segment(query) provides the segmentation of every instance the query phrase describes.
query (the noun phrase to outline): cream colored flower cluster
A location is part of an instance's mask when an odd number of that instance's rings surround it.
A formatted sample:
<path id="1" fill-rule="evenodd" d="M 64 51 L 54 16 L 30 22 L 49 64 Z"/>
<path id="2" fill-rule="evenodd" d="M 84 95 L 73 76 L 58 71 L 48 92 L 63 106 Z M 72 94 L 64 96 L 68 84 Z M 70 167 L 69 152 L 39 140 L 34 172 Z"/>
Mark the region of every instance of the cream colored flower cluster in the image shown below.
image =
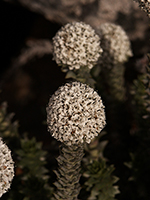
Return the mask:
<path id="1" fill-rule="evenodd" d="M 47 122 L 49 131 L 51 132 L 53 137 L 59 141 L 66 143 L 66 145 L 79 144 L 85 142 L 90 143 L 93 138 L 99 134 L 106 124 L 105 119 L 105 115 L 104 106 L 102 102 L 101 98 L 96 91 L 95 91 L 87 85 L 79 82 L 73 82 L 71 83 L 67 83 L 59 88 L 52 96 L 49 101 L 47 109 Z"/>
<path id="2" fill-rule="evenodd" d="M 12 180 L 14 176 L 14 163 L 11 156 L 11 152 L 8 148 L 6 144 L 5 145 L 0 137 L 0 198 L 4 193 L 8 192 L 7 191 L 10 187 Z"/>
<path id="3" fill-rule="evenodd" d="M 149 17 L 150 17 L 150 0 L 133 0 L 139 3 L 139 6 L 142 10 L 146 12 Z"/>
<path id="4" fill-rule="evenodd" d="M 131 58 L 132 54 L 131 47 L 129 39 L 125 32 L 122 28 L 121 26 L 110 23 L 105 23 L 101 25 L 97 31 L 101 39 L 101 46 L 103 50 L 102 56 L 99 62 L 103 66 L 110 68 L 118 63 L 123 63 L 127 61 L 130 56 Z"/>
<path id="5" fill-rule="evenodd" d="M 74 23 L 69 23 L 67 24 L 59 30 L 53 39 L 54 54 L 54 58 L 57 64 L 63 67 L 61 68 L 64 69 L 70 69 L 68 70 L 78 69 L 83 66 L 86 66 L 91 69 L 96 63 L 102 52 L 102 50 L 100 46 L 100 40 L 99 36 L 95 33 L 95 31 L 91 26 L 86 24 L 82 22 L 72 22 Z"/>

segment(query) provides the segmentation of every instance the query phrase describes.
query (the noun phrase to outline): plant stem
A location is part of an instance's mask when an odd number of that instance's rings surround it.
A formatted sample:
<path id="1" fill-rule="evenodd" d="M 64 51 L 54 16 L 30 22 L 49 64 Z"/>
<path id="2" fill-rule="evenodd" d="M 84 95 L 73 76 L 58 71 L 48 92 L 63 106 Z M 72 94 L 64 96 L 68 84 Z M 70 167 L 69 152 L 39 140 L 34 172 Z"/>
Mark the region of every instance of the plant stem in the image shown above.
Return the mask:
<path id="1" fill-rule="evenodd" d="M 58 163 L 58 170 L 56 171 L 55 172 L 57 176 L 57 182 L 54 183 L 54 184 L 57 188 L 57 189 L 54 195 L 57 200 L 76 200 L 79 198 L 77 198 L 79 194 L 80 190 L 80 186 L 79 182 L 81 174 L 80 173 L 81 160 L 82 160 L 84 154 L 83 151 L 83 144 L 79 145 L 74 145 L 68 146 L 63 143 L 62 144 L 60 148 L 60 155 L 57 159 Z"/>

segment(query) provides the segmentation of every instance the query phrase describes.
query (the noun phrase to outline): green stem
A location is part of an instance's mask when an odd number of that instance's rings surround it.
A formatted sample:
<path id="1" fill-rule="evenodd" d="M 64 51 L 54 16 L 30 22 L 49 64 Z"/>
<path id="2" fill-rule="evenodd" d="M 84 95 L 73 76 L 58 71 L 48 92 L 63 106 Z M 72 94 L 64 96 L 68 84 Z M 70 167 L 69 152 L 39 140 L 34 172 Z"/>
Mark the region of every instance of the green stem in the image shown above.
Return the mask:
<path id="1" fill-rule="evenodd" d="M 110 101 L 114 102 L 118 101 L 119 102 L 124 102 L 125 95 L 124 78 L 124 73 L 125 69 L 123 65 L 124 64 L 117 64 L 110 69 L 104 68 L 102 71 L 103 80 L 108 81 L 104 83 L 105 86 L 104 91 L 107 91 L 105 95 L 107 99 L 107 101 L 111 103 Z"/>
<path id="2" fill-rule="evenodd" d="M 82 160 L 84 154 L 83 151 L 83 145 L 74 145 L 68 146 L 64 144 L 62 144 L 60 148 L 60 155 L 57 159 L 58 163 L 58 170 L 56 171 L 55 172 L 57 176 L 57 182 L 54 183 L 54 184 L 57 188 L 57 189 L 54 195 L 56 200 L 76 200 L 79 198 L 77 198 L 79 194 L 81 188 L 79 182 L 81 174 L 80 173 L 81 160 Z"/>

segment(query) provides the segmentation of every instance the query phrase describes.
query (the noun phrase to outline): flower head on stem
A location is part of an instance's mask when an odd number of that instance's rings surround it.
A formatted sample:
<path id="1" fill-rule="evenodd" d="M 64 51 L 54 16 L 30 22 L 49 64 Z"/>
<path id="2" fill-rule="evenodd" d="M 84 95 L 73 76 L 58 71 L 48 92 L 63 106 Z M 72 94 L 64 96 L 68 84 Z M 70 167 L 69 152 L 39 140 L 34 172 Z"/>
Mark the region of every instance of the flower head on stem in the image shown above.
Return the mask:
<path id="1" fill-rule="evenodd" d="M 76 144 L 80 144 L 84 142 L 90 143 L 93 138 L 99 134 L 106 124 L 104 106 L 101 98 L 96 91 L 95 91 L 87 85 L 79 82 L 70 82 L 72 83 L 67 83 L 59 88 L 52 96 L 49 101 L 47 109 L 47 117 L 48 129 L 52 134 L 54 138 L 68 145 Z"/>
<path id="2" fill-rule="evenodd" d="M 14 163 L 11 156 L 11 152 L 8 148 L 6 144 L 5 145 L 0 137 L 0 197 L 5 193 L 6 193 L 9 188 L 10 188 L 11 182 L 14 176 Z"/>
<path id="3" fill-rule="evenodd" d="M 121 26 L 113 24 L 114 23 L 104 23 L 99 27 L 97 31 L 101 39 L 101 46 L 103 50 L 102 56 L 100 60 L 99 61 L 101 65 L 108 68 L 112 68 L 115 65 L 120 63 L 120 64 L 125 62 L 129 60 L 127 59 L 132 56 L 132 54 L 131 45 L 128 37 L 124 30 L 123 30 Z"/>
<path id="4" fill-rule="evenodd" d="M 86 66 L 90 69 L 96 64 L 102 52 L 102 50 L 100 46 L 100 40 L 99 36 L 95 33 L 95 30 L 89 25 L 82 22 L 73 22 L 67 24 L 59 30 L 53 39 L 54 53 L 54 58 L 57 64 L 61 66 L 63 71 L 68 70 L 78 69 L 82 66 Z"/>
<path id="5" fill-rule="evenodd" d="M 150 18 L 150 0 L 133 0 L 139 3 L 139 7 L 145 12 L 146 12 L 149 18 Z"/>

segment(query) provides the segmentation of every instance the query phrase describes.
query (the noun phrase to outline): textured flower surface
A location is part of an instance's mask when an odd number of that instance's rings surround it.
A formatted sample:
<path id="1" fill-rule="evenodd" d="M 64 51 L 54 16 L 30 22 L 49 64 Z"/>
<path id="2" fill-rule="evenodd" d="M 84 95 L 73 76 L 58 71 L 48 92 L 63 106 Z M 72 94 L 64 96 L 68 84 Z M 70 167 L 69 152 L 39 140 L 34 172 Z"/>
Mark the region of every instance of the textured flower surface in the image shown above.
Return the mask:
<path id="1" fill-rule="evenodd" d="M 119 63 L 123 63 L 127 61 L 130 56 L 131 58 L 132 54 L 131 47 L 129 39 L 125 32 L 121 27 L 121 26 L 110 23 L 105 23 L 101 25 L 98 30 L 97 30 L 100 36 L 101 40 L 101 46 L 103 49 L 102 57 L 99 62 L 104 66 L 110 68 L 115 65 Z"/>
<path id="2" fill-rule="evenodd" d="M 59 30 L 53 39 L 54 53 L 54 58 L 57 64 L 62 66 L 62 68 L 67 69 L 68 68 L 69 70 L 78 69 L 82 66 L 86 66 L 91 69 L 96 63 L 98 60 L 102 52 L 102 50 L 100 46 L 100 40 L 99 36 L 95 33 L 95 31 L 91 26 L 86 24 L 82 22 L 72 22 L 74 23 L 69 23 L 67 24 Z"/>
<path id="3" fill-rule="evenodd" d="M 150 17 L 150 0 L 133 0 L 139 3 L 139 6 L 142 10 L 146 12 L 149 17 Z"/>
<path id="4" fill-rule="evenodd" d="M 10 188 L 11 182 L 14 176 L 14 163 L 11 156 L 11 152 L 8 148 L 6 144 L 5 145 L 0 137 L 0 197 L 5 193 L 6 193 L 9 188 Z"/>
<path id="5" fill-rule="evenodd" d="M 52 96 L 49 101 L 47 109 L 47 120 L 48 128 L 54 138 L 60 141 L 65 143 L 67 145 L 77 144 L 85 142 L 90 143 L 93 138 L 99 134 L 106 124 L 104 106 L 102 102 L 101 98 L 96 91 L 95 91 L 87 85 L 79 82 L 73 82 L 71 83 L 67 83 L 59 88 Z"/>

